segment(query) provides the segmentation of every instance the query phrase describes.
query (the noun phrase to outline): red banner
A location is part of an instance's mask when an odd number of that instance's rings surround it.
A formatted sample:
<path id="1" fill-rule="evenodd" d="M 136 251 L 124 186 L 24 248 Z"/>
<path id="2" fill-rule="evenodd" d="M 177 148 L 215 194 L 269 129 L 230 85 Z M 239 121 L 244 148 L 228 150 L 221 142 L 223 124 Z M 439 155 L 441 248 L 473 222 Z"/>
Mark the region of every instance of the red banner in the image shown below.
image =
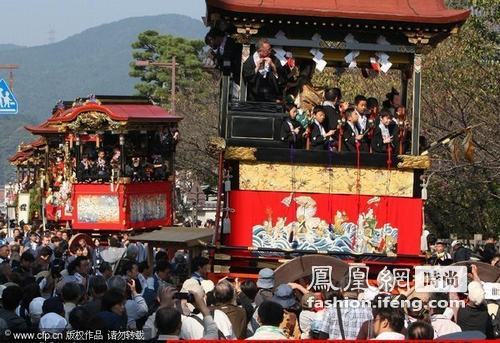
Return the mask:
<path id="1" fill-rule="evenodd" d="M 422 230 L 422 199 L 395 197 L 376 197 L 352 195 L 312 194 L 293 194 L 282 192 L 240 191 L 230 191 L 230 207 L 235 210 L 231 214 L 231 231 L 228 244 L 236 246 L 251 246 L 274 247 L 280 249 L 324 250 L 357 253 L 372 253 L 386 255 L 402 254 L 413 255 L 420 255 L 420 238 Z"/>

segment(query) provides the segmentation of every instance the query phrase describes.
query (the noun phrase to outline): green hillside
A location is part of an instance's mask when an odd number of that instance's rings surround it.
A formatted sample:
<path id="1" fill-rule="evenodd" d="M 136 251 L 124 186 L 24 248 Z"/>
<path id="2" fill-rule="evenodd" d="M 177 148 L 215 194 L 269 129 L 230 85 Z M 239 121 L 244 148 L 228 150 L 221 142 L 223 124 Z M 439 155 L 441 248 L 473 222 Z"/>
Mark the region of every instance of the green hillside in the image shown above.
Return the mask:
<path id="1" fill-rule="evenodd" d="M 133 86 L 138 81 L 128 76 L 131 53 L 131 44 L 141 32 L 152 29 L 161 33 L 194 39 L 203 37 L 206 30 L 201 22 L 186 16 L 176 15 L 160 15 L 144 17 L 130 18 L 92 28 L 57 43 L 29 48 L 9 45 L 0 46 L 0 63 L 15 63 L 20 65 L 20 69 L 15 72 L 15 94 L 19 104 L 20 113 L 16 116 L 0 117 L 0 185 L 10 180 L 14 172 L 6 160 L 15 150 L 20 141 L 28 142 L 33 139 L 22 127 L 27 124 L 39 123 L 47 118 L 58 99 L 72 99 L 90 94 L 114 94 L 127 95 L 135 93 Z M 3 72 L 0 77 L 8 78 Z"/>
<path id="2" fill-rule="evenodd" d="M 0 44 L 0 51 L 5 51 L 12 50 L 16 49 L 23 48 L 23 46 L 21 46 L 13 44 Z"/>

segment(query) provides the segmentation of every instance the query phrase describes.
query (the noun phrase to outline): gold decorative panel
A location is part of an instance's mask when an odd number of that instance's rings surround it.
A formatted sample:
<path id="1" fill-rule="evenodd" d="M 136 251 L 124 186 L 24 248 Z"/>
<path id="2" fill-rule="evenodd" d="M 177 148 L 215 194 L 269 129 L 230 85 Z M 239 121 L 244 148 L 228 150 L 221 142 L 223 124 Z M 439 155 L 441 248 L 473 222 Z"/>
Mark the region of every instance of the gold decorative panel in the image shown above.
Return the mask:
<path id="1" fill-rule="evenodd" d="M 240 190 L 282 191 L 289 192 L 347 194 L 357 194 L 357 187 L 358 169 L 354 167 L 328 167 L 316 165 L 299 165 L 272 163 L 240 162 L 239 172 Z M 412 197 L 414 176 L 412 170 L 365 169 L 361 168 L 359 177 L 360 195 Z"/>

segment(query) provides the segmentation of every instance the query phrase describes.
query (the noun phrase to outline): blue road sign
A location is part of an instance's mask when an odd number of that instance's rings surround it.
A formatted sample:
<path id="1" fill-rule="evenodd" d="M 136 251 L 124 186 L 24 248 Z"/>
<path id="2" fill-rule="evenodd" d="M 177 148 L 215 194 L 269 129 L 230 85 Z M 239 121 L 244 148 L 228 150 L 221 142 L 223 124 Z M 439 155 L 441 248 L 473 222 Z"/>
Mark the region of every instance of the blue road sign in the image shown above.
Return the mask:
<path id="1" fill-rule="evenodd" d="M 2 79 L 0 79 L 0 114 L 18 114 L 18 103 L 14 95 L 8 86 L 6 82 Z"/>

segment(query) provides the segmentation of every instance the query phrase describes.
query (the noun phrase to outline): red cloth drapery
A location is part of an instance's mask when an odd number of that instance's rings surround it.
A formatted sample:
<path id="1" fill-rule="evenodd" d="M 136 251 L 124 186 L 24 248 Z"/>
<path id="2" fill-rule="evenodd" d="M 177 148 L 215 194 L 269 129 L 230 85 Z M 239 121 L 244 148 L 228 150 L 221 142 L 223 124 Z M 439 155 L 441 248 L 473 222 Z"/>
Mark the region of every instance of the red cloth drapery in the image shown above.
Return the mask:
<path id="1" fill-rule="evenodd" d="M 422 199 L 395 197 L 381 197 L 376 199 L 370 196 L 321 194 L 308 194 L 300 193 L 293 196 L 310 196 L 316 203 L 316 216 L 328 223 L 333 223 L 337 211 L 345 212 L 349 222 L 357 224 L 359 213 L 366 213 L 371 208 L 377 221 L 377 228 L 389 224 L 394 228 L 398 228 L 398 254 L 420 255 L 420 238 L 422 230 Z M 230 196 L 231 202 L 230 207 L 235 210 L 231 214 L 231 233 L 228 239 L 228 244 L 236 246 L 252 246 L 252 228 L 256 225 L 261 225 L 267 220 L 271 219 L 274 225 L 279 217 L 286 217 L 286 224 L 296 220 L 297 202 L 291 201 L 289 208 L 281 202 L 291 193 L 283 192 L 251 191 L 232 191 Z M 368 204 L 369 199 L 375 200 Z"/>

